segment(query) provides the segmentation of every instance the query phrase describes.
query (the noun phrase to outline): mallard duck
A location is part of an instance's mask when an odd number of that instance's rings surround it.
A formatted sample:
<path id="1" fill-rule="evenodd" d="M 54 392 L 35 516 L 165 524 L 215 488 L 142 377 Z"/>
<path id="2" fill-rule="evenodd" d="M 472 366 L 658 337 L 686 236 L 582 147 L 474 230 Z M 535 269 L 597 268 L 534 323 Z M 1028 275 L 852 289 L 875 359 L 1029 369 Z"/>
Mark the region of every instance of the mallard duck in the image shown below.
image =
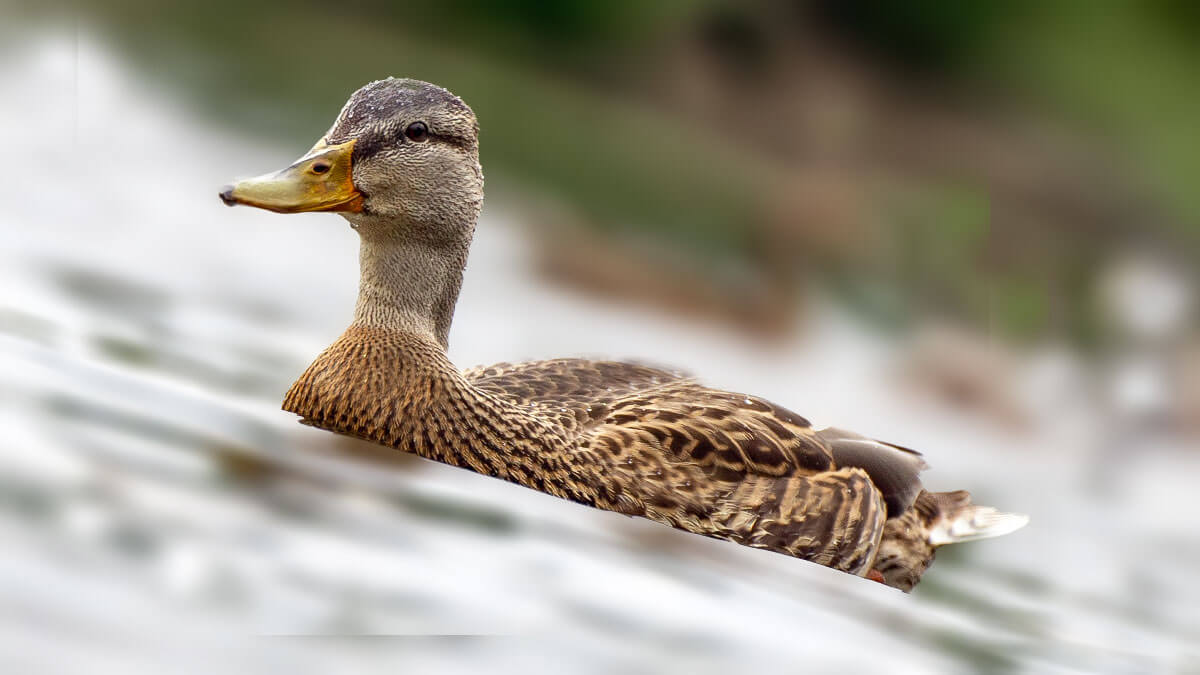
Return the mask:
<path id="1" fill-rule="evenodd" d="M 483 196 L 483 175 L 478 159 L 478 125 L 471 107 L 445 89 L 418 80 L 390 78 L 367 84 L 350 97 L 330 129 L 309 152 L 285 169 L 222 188 L 221 200 L 286 213 L 329 210 L 343 216 L 360 237 L 360 290 L 351 326 L 317 358 L 286 393 L 282 407 L 311 426 L 360 438 L 601 509 L 642 517 L 690 532 L 790 555 L 908 591 L 918 582 L 940 545 L 1008 533 L 1024 525 L 1027 518 L 972 504 L 967 492 L 925 492 L 917 475 L 926 465 L 918 452 L 834 428 L 816 429 L 803 417 L 762 398 L 710 388 L 681 373 L 631 363 L 569 359 L 498 365 L 459 371 L 447 357 L 448 334 Z"/>

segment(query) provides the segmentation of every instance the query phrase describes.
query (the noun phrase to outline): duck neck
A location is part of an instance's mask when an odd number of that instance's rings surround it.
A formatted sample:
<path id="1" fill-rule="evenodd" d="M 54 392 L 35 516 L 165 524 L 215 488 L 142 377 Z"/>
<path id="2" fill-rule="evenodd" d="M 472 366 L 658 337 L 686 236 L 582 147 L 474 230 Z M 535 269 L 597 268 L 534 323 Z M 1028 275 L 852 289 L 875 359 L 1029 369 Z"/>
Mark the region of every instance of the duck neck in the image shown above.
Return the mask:
<path id="1" fill-rule="evenodd" d="M 448 336 L 454 309 L 460 290 L 470 241 L 434 242 L 408 239 L 394 236 L 380 236 L 368 230 L 360 229 L 360 284 L 353 322 L 354 326 L 402 331 L 436 341 L 444 350 L 448 345 Z"/>

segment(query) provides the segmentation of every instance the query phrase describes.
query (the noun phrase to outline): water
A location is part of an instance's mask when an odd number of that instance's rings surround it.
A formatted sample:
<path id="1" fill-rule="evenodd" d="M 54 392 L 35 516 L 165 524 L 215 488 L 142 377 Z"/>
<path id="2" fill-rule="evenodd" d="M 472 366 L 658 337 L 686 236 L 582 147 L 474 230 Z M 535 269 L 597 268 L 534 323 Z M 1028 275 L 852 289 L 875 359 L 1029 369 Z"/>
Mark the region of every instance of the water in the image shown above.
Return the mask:
<path id="1" fill-rule="evenodd" d="M 979 501 L 1032 514 L 1032 525 L 1011 537 L 948 549 L 911 597 L 809 564 L 585 508 L 469 473 L 385 452 L 366 462 L 373 448 L 299 425 L 278 407 L 281 391 L 348 322 L 356 286 L 356 239 L 338 217 L 282 216 L 220 206 L 215 188 L 229 179 L 281 166 L 305 149 L 253 141 L 194 116 L 86 36 L 49 36 L 9 43 L 0 72 L 0 128 L 7 129 L 5 210 L 0 217 L 0 456 L 0 649 L 9 672 L 134 671 L 224 672 L 243 667 L 301 672 L 393 670 L 394 656 L 422 672 L 487 668 L 535 673 L 564 663 L 586 672 L 749 672 L 757 669 L 830 671 L 1177 672 L 1200 670 L 1200 592 L 1194 582 L 1200 550 L 1193 485 L 1200 455 L 1182 439 L 1166 438 L 1104 454 L 1112 423 L 1068 388 L 1047 400 L 1033 431 L 1011 432 L 915 398 L 891 376 L 899 348 L 824 308 L 793 343 L 767 347 L 722 329 L 576 296 L 533 276 L 529 243 L 509 215 L 489 209 L 480 226 L 450 342 L 459 365 L 566 355 L 632 356 L 689 368 L 709 382 L 767 396 L 813 418 L 922 448 L 935 468 L 925 478 L 934 489 L 970 488 Z M 339 636 L 343 638 L 272 641 L 228 639 L 264 635 Z M 358 641 L 360 635 L 467 636 Z"/>

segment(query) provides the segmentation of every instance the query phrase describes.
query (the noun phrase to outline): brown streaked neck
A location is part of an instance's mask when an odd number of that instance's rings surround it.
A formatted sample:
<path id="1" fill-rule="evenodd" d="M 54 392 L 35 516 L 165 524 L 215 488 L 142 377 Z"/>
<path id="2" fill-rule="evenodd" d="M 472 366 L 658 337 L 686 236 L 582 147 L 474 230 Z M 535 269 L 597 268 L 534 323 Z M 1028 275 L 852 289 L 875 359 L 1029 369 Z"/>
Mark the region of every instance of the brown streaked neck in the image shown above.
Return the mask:
<path id="1" fill-rule="evenodd" d="M 431 339 L 446 349 L 454 309 L 460 290 L 469 247 L 470 239 L 450 242 L 431 242 L 380 233 L 372 228 L 358 227 L 361 238 L 360 255 L 360 288 L 352 325 L 401 331 Z"/>

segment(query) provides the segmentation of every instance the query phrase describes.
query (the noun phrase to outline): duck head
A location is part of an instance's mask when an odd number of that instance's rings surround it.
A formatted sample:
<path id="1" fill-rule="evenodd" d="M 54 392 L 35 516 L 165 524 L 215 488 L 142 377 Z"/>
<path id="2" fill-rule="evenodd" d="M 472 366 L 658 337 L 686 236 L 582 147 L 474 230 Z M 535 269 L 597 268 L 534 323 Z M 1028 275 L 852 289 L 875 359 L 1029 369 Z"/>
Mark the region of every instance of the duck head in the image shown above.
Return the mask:
<path id="1" fill-rule="evenodd" d="M 352 95 L 327 133 L 302 157 L 281 170 L 225 186 L 219 196 L 228 205 L 243 204 L 282 213 L 330 211 L 342 214 L 365 239 L 413 238 L 431 244 L 469 242 L 483 199 L 483 178 L 478 159 L 478 125 L 473 111 L 460 99 L 441 87 L 417 80 L 390 78 L 369 83 Z"/>

